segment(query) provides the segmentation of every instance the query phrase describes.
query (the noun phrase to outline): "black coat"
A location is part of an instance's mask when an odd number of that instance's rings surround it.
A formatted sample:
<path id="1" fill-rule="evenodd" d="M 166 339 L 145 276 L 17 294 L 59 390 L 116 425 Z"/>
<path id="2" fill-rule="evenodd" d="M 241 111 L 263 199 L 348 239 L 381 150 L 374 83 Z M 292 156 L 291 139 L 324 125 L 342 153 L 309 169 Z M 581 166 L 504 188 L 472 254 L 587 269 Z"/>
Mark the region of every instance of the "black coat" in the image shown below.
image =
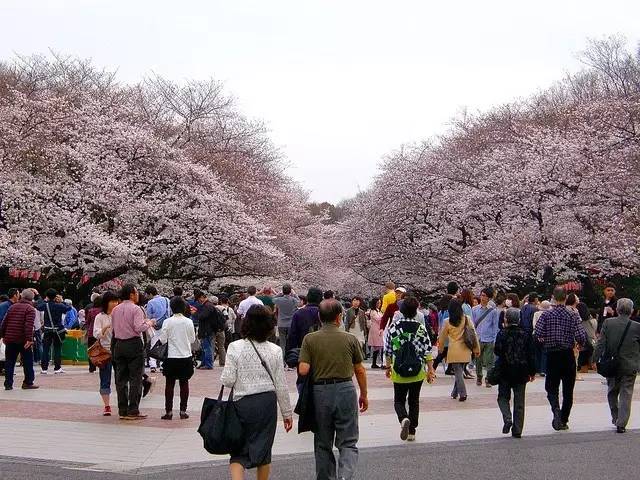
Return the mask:
<path id="1" fill-rule="evenodd" d="M 495 344 L 495 353 L 498 359 L 501 380 L 514 385 L 527 383 L 530 377 L 535 375 L 536 371 L 535 358 L 535 350 L 532 336 L 526 332 L 520 326 L 508 326 L 498 333 Z"/>
<path id="2" fill-rule="evenodd" d="M 217 332 L 223 331 L 225 326 L 225 320 L 222 314 L 211 302 L 207 301 L 200 308 L 193 316 L 194 323 L 198 323 L 198 338 L 201 339 L 213 337 Z"/>

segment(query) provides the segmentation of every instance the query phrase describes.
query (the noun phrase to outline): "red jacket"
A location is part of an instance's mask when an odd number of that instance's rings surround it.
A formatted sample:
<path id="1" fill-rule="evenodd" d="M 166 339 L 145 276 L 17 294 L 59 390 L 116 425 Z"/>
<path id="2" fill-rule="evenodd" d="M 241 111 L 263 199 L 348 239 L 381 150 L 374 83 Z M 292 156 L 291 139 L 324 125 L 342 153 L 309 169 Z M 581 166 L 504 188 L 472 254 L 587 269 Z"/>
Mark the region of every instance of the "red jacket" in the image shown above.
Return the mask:
<path id="1" fill-rule="evenodd" d="M 12 305 L 9 309 L 0 328 L 0 336 L 5 344 L 12 343 L 24 344 L 25 342 L 33 340 L 34 326 L 36 311 L 31 302 L 27 300 L 22 300 Z"/>

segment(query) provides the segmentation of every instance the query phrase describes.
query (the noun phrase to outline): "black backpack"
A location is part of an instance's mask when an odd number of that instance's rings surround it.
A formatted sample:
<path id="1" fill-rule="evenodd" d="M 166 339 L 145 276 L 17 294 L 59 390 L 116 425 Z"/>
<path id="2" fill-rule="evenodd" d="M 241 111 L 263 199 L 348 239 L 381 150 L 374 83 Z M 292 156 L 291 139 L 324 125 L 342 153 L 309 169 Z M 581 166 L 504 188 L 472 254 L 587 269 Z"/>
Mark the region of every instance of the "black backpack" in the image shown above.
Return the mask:
<path id="1" fill-rule="evenodd" d="M 402 377 L 412 377 L 418 375 L 423 368 L 423 364 L 417 353 L 417 352 L 415 347 L 409 336 L 401 346 L 397 354 L 396 354 L 393 368 L 396 373 Z"/>

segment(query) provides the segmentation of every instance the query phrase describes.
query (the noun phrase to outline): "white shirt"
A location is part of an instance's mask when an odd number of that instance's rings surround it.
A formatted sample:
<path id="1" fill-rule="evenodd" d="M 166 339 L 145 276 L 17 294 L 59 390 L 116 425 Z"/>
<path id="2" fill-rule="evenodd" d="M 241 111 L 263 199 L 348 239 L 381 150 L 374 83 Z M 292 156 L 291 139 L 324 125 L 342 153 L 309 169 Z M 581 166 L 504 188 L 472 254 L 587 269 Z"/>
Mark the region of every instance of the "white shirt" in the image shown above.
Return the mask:
<path id="1" fill-rule="evenodd" d="M 246 396 L 266 392 L 275 391 L 283 418 L 290 418 L 293 414 L 288 390 L 286 382 L 282 357 L 282 351 L 280 347 L 268 341 L 260 343 L 253 342 L 266 364 L 273 377 L 272 381 L 251 344 L 249 340 L 243 339 L 231 343 L 228 349 L 223 372 L 221 376 L 222 383 L 229 388 L 234 388 L 234 402 Z"/>
<path id="2" fill-rule="evenodd" d="M 181 314 L 176 314 L 164 320 L 159 339 L 162 343 L 168 343 L 168 358 L 187 358 L 192 356 L 192 350 L 191 346 L 196 338 L 195 329 L 192 320 Z"/>
<path id="3" fill-rule="evenodd" d="M 238 315 L 244 317 L 251 306 L 256 305 L 264 305 L 262 301 L 255 296 L 250 296 L 241 302 L 240 303 L 238 309 Z"/>
<path id="4" fill-rule="evenodd" d="M 110 351 L 111 347 L 112 333 L 112 328 L 109 328 L 103 335 L 102 331 L 105 326 L 111 327 L 112 323 L 111 316 L 105 313 L 101 312 L 95 317 L 94 324 L 93 337 L 100 341 L 101 345 L 106 349 Z"/>

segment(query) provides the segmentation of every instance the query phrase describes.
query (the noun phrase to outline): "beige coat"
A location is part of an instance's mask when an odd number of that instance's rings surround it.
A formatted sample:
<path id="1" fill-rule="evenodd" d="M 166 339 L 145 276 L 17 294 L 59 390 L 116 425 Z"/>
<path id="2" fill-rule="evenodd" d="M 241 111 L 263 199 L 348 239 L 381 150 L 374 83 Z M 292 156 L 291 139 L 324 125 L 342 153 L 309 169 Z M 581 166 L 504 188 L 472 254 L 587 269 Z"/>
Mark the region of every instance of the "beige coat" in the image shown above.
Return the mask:
<path id="1" fill-rule="evenodd" d="M 465 344 L 463 338 L 465 322 L 474 330 L 473 322 L 465 315 L 465 321 L 460 323 L 457 327 L 450 325 L 449 320 L 446 320 L 439 334 L 438 342 L 439 348 L 443 347 L 448 339 L 448 344 L 447 363 L 469 363 L 471 360 L 471 351 Z M 475 356 L 480 356 L 480 345 L 478 339 L 477 332 L 475 338 L 475 344 L 473 352 Z"/>

